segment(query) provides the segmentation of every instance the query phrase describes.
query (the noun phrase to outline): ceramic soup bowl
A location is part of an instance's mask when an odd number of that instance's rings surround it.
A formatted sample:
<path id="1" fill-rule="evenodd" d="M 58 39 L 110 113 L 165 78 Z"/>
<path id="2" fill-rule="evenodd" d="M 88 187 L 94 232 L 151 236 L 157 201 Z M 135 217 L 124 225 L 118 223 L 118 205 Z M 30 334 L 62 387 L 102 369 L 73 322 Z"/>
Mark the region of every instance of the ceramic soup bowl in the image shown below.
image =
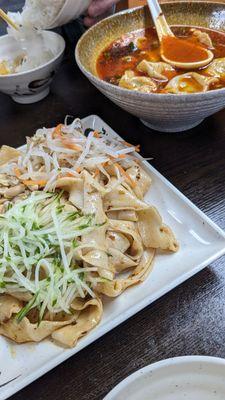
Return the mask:
<path id="1" fill-rule="evenodd" d="M 179 132 L 190 129 L 198 125 L 205 118 L 217 112 L 225 107 L 225 89 L 220 89 L 191 94 L 171 94 L 143 93 L 124 89 L 101 80 L 98 76 L 96 68 L 96 62 L 101 52 L 111 43 L 126 33 L 154 25 L 147 7 L 140 7 L 134 9 L 123 11 L 102 21 L 87 31 L 80 40 L 76 48 L 76 61 L 81 70 L 92 83 L 106 96 L 123 109 L 141 119 L 147 126 L 158 131 L 165 132 Z M 162 5 L 163 11 L 167 18 L 170 25 L 178 25 L 204 27 L 225 31 L 225 3 L 201 2 L 169 2 Z"/>

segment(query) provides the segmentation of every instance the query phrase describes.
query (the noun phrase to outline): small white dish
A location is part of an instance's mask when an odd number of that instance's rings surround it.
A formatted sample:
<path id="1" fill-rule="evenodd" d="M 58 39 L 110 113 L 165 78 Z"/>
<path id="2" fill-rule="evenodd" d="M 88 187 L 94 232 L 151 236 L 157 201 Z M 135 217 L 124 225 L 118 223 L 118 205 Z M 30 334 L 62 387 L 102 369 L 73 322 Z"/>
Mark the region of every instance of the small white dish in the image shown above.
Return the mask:
<path id="1" fill-rule="evenodd" d="M 0 92 L 10 95 L 13 99 L 15 101 L 22 104 L 30 104 L 41 100 L 47 96 L 50 90 L 50 85 L 62 60 L 65 48 L 65 41 L 60 35 L 54 32 L 43 31 L 43 39 L 48 43 L 48 47 L 55 55 L 50 61 L 34 69 L 24 72 L 6 75 L 0 75 Z M 17 57 L 22 52 L 15 40 L 8 35 L 0 36 L 0 60 L 8 59 L 9 54 L 12 59 Z"/>
<path id="2" fill-rule="evenodd" d="M 91 2 L 91 0 L 75 0 L 77 1 L 71 0 L 66 0 L 62 8 L 59 13 L 56 17 L 52 22 L 49 28 L 53 28 L 61 26 L 73 20 L 74 20 L 84 13 L 88 8 Z"/>
<path id="3" fill-rule="evenodd" d="M 106 396 L 104 400 L 122 400 L 126 399 L 133 400 L 186 400 L 224 400 L 225 396 L 225 360 L 219 358 L 200 356 L 187 356 L 182 357 L 167 359 L 148 366 L 136 372 L 128 377 L 117 386 Z"/>
<path id="4" fill-rule="evenodd" d="M 162 296 L 198 272 L 218 258 L 225 254 L 225 233 L 154 168 L 140 156 L 138 156 L 147 172 L 152 177 L 152 185 L 145 198 L 147 202 L 157 207 L 164 220 L 173 230 L 180 244 L 180 250 L 174 254 L 161 253 L 157 255 L 152 272 L 145 282 L 129 289 L 116 299 L 108 300 L 104 305 L 103 317 L 99 325 L 86 336 L 81 339 L 75 348 L 66 350 L 57 346 L 49 340 L 36 344 L 27 344 L 17 345 L 0 336 L 0 360 L 4 360 L 4 364 L 0 362 L 0 400 L 4 400 L 78 352 Z M 82 120 L 84 129 L 90 128 L 100 131 L 104 128 L 111 136 L 119 137 L 99 116 L 90 116 Z"/>

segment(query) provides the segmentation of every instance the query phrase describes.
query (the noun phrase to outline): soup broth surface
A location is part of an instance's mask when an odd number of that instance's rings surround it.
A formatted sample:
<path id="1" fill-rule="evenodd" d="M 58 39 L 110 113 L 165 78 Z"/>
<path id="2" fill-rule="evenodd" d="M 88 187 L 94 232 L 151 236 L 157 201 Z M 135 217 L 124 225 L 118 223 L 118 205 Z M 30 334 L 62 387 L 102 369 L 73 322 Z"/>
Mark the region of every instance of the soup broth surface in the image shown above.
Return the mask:
<path id="1" fill-rule="evenodd" d="M 212 64 L 200 69 L 189 71 L 176 69 L 166 65 L 161 58 L 161 50 L 156 31 L 153 27 L 141 30 L 134 31 L 123 36 L 109 45 L 100 55 L 97 61 L 97 72 L 99 77 L 109 83 L 130 89 L 147 92 L 166 93 L 190 93 L 221 88 L 225 87 L 225 33 L 202 28 L 177 26 L 172 28 L 175 35 L 190 44 L 190 53 L 182 54 L 182 42 L 176 49 L 168 36 L 162 46 L 168 46 L 174 60 L 178 60 L 186 62 L 196 61 L 197 49 L 196 54 L 193 50 L 195 45 L 204 58 L 205 49 L 210 49 L 214 55 L 214 59 Z M 151 69 L 160 68 L 162 78 L 148 70 L 149 65 Z M 144 60 L 151 64 L 145 64 L 145 69 L 140 63 Z M 172 88 L 174 86 L 174 82 L 176 83 L 176 89 Z M 175 77 L 181 77 L 175 81 Z M 141 77 L 146 79 L 135 79 Z M 219 58 L 219 67 L 217 64 Z"/>

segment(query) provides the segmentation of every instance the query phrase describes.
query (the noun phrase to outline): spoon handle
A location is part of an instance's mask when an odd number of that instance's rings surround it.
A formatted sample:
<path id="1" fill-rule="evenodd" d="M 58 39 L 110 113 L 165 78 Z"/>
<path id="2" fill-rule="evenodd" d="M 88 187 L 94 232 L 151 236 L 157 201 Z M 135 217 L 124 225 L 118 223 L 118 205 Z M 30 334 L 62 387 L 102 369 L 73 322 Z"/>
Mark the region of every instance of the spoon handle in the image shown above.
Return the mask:
<path id="1" fill-rule="evenodd" d="M 162 14 L 162 10 L 157 0 L 147 0 L 147 2 L 149 6 L 154 22 L 156 22 L 157 18 Z"/>
<path id="2" fill-rule="evenodd" d="M 153 21 L 155 25 L 160 42 L 164 36 L 174 36 L 167 22 L 160 6 L 158 0 L 147 0 L 148 5 L 152 16 Z"/>

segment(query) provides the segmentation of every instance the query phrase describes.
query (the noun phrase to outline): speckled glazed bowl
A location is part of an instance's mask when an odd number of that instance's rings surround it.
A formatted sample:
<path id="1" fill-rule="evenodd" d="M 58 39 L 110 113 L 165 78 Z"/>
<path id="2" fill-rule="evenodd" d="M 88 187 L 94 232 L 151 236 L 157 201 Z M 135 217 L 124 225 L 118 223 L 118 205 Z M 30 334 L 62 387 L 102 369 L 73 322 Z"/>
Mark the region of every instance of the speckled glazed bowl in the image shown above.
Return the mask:
<path id="1" fill-rule="evenodd" d="M 89 30 L 83 35 L 78 44 L 76 50 L 76 61 L 81 70 L 92 83 L 105 95 L 120 107 L 132 114 L 138 117 L 149 127 L 156 130 L 166 132 L 178 132 L 190 129 L 196 126 L 205 118 L 211 115 L 225 107 L 225 89 L 214 90 L 209 92 L 184 95 L 164 94 L 148 94 L 132 91 L 118 87 L 100 80 L 97 75 L 96 66 L 96 60 L 103 49 L 107 47 L 111 42 L 125 33 L 153 25 L 147 6 L 134 9 L 125 11 L 114 15 L 102 21 Z M 164 12 L 170 25 L 186 25 L 207 27 L 213 29 L 217 29 L 225 31 L 225 4 L 213 2 L 199 2 L 168 2 L 162 6 Z"/>

